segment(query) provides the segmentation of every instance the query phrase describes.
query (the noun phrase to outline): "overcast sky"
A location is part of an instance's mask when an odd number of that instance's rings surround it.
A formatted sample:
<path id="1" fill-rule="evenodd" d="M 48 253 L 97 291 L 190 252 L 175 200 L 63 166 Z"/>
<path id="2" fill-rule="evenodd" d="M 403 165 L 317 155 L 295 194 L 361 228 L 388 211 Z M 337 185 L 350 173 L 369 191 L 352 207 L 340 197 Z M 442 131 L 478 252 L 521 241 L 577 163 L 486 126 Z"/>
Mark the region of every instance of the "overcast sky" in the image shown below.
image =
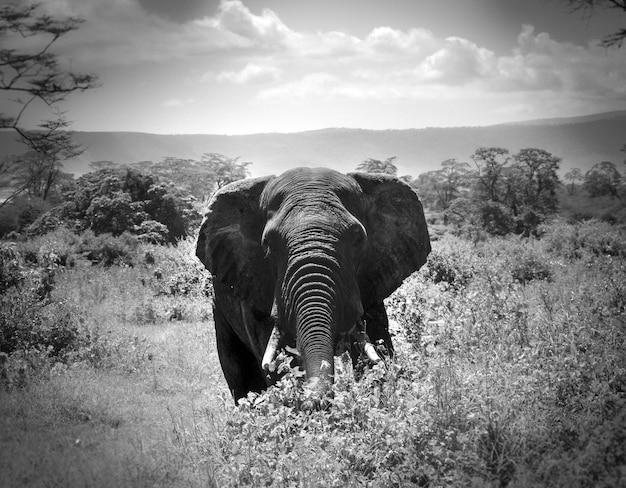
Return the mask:
<path id="1" fill-rule="evenodd" d="M 334 127 L 392 129 L 490 124 L 540 118 L 571 116 L 626 109 L 626 48 L 606 49 L 598 46 L 598 39 L 626 25 L 626 15 L 613 11 L 598 12 L 590 18 L 569 12 L 561 0 L 87 0 L 44 0 L 43 7 L 54 14 L 79 15 L 87 21 L 79 29 L 60 40 L 54 49 L 77 71 L 92 72 L 100 76 L 101 88 L 72 96 L 63 106 L 75 130 L 237 134 L 264 132 L 289 132 Z M 33 107 L 28 116 L 31 122 L 44 115 L 42 107 Z"/>

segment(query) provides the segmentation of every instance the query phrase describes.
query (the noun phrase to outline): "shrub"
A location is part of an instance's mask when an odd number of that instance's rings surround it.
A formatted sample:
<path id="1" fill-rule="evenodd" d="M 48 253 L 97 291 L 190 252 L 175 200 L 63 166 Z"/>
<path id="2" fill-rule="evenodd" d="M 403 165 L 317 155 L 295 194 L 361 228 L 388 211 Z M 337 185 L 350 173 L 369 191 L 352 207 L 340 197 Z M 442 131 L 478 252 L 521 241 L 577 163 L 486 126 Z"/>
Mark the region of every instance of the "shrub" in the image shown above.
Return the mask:
<path id="1" fill-rule="evenodd" d="M 89 324 L 81 327 L 77 343 L 70 357 L 71 361 L 86 364 L 98 369 L 109 369 L 116 368 L 128 372 L 136 372 L 153 359 L 152 345 L 146 339 L 134 335 L 116 334 L 102 328 L 98 325 Z"/>
<path id="2" fill-rule="evenodd" d="M 18 285 L 24 278 L 24 269 L 20 262 L 20 258 L 14 246 L 2 244 L 0 247 L 0 294 L 4 293 L 7 289 Z"/>
<path id="3" fill-rule="evenodd" d="M 479 207 L 480 215 L 483 229 L 491 235 L 502 236 L 510 233 L 515 230 L 515 222 L 510 210 L 505 205 L 491 201 L 482 203 Z"/>
<path id="4" fill-rule="evenodd" d="M 135 226 L 148 218 L 147 214 L 142 209 L 143 205 L 139 202 L 133 202 L 129 194 L 120 191 L 111 194 L 97 196 L 92 199 L 89 206 L 85 211 L 84 219 L 88 224 L 88 228 L 92 230 L 97 234 L 109 233 L 115 236 L 121 235 L 124 231 L 131 231 Z"/>
<path id="5" fill-rule="evenodd" d="M 445 282 L 453 288 L 458 289 L 465 287 L 474 274 L 472 266 L 463 252 L 463 249 L 443 249 L 439 248 L 432 251 L 425 266 L 421 269 L 424 276 L 435 283 Z"/>
<path id="6" fill-rule="evenodd" d="M 194 206 L 195 200 L 187 193 L 170 185 L 160 184 L 156 178 L 142 174 L 133 169 L 103 169 L 83 176 L 65 190 L 62 204 L 43 215 L 28 228 L 29 235 L 40 235 L 56 228 L 63 223 L 70 225 L 77 231 L 91 230 L 97 234 L 107 233 L 117 236 L 127 232 L 141 234 L 144 241 L 166 241 L 172 243 L 188 234 L 190 228 L 201 218 Z"/>
<path id="7" fill-rule="evenodd" d="M 46 303 L 40 300 L 37 290 L 26 288 L 22 290 L 13 288 L 0 297 L 0 351 L 9 354 L 20 350 L 25 351 L 33 349 L 46 352 L 52 357 L 64 359 L 68 353 L 78 345 L 78 319 L 76 311 L 58 303 Z"/>
<path id="8" fill-rule="evenodd" d="M 550 251 L 568 258 L 580 258 L 586 255 L 598 256 L 602 255 L 626 257 L 626 236 L 623 230 L 604 222 L 596 220 L 590 220 L 572 224 L 568 224 L 562 221 L 557 221 L 550 224 L 541 226 L 540 230 L 543 236 L 543 240 Z"/>
<path id="9" fill-rule="evenodd" d="M 105 266 L 120 265 L 133 266 L 136 260 L 136 255 L 139 242 L 136 237 L 125 233 L 118 237 L 114 237 L 108 234 L 95 235 L 92 231 L 87 231 L 81 236 L 82 238 L 76 251 L 85 257 L 94 264 L 101 264 Z"/>
<path id="10" fill-rule="evenodd" d="M 212 292 L 211 276 L 195 255 L 195 239 L 187 238 L 179 241 L 176 246 L 161 246 L 152 248 L 144 257 L 144 263 L 151 265 L 155 264 L 159 267 L 153 271 L 155 279 L 151 281 L 157 295 L 186 296 L 210 296 Z"/>
<path id="11" fill-rule="evenodd" d="M 146 220 L 132 229 L 141 242 L 155 244 L 163 244 L 167 242 L 168 236 L 168 228 L 163 224 L 154 220 Z"/>
<path id="12" fill-rule="evenodd" d="M 40 236 L 54 231 L 61 228 L 66 224 L 71 225 L 70 222 L 66 222 L 63 217 L 65 207 L 64 205 L 60 205 L 41 215 L 30 224 L 25 230 L 26 234 L 31 237 Z"/>
<path id="13" fill-rule="evenodd" d="M 508 256 L 508 266 L 514 280 L 522 284 L 525 284 L 533 280 L 541 280 L 552 281 L 553 277 L 553 271 L 547 258 L 543 255 L 539 249 L 522 246 L 513 249 L 510 256 Z"/>
<path id="14" fill-rule="evenodd" d="M 526 207 L 515 220 L 515 232 L 526 237 L 537 234 L 537 230 L 541 224 L 545 221 L 545 216 L 541 213 L 531 208 Z"/>

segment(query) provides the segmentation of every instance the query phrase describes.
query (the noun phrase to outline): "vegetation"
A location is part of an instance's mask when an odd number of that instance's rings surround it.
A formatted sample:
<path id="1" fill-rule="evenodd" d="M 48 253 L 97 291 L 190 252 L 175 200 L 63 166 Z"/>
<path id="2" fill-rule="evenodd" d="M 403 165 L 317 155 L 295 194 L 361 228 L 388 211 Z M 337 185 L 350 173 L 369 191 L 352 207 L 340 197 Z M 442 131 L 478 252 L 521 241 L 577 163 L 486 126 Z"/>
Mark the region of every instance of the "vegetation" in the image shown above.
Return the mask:
<path id="1" fill-rule="evenodd" d="M 584 187 L 591 197 L 595 197 L 608 195 L 614 198 L 618 198 L 620 189 L 622 182 L 622 176 L 613 163 L 608 161 L 604 161 L 595 165 L 586 173 L 584 181 Z"/>
<path id="2" fill-rule="evenodd" d="M 359 164 L 356 169 L 357 172 L 376 173 L 386 174 L 393 176 L 397 176 L 398 170 L 394 162 L 398 158 L 394 156 L 383 161 L 371 158 L 366 159 Z"/>
<path id="3" fill-rule="evenodd" d="M 419 191 L 420 197 L 424 204 L 430 207 L 446 210 L 455 199 L 468 195 L 470 184 L 470 167 L 468 163 L 459 162 L 455 159 L 449 159 L 441 163 L 441 170 L 425 172 L 419 175 L 417 179 L 413 184 Z"/>
<path id="4" fill-rule="evenodd" d="M 230 183 L 250 176 L 248 168 L 252 163 L 239 161 L 239 157 L 233 158 L 217 153 L 204 153 L 199 160 L 164 157 L 161 162 L 141 161 L 128 166 L 144 174 L 150 175 L 164 181 L 168 181 L 188 192 L 200 201 L 207 201 L 216 190 Z M 104 169 L 121 168 L 121 165 L 111 161 L 100 161 L 90 163 L 96 169 Z"/>
<path id="5" fill-rule="evenodd" d="M 171 185 L 163 184 L 151 176 L 143 175 L 132 169 L 102 169 L 83 176 L 64 189 L 62 203 L 37 219 L 26 231 L 31 235 L 40 235 L 62 226 L 69 226 L 79 233 L 88 229 L 97 234 L 107 233 L 118 236 L 126 232 L 137 235 L 142 240 L 155 243 L 174 242 L 188 233 L 190 226 L 198 223 L 199 215 L 191 196 Z"/>
<path id="6" fill-rule="evenodd" d="M 0 51 L 0 88 L 14 103 L 14 113 L 0 113 L 0 129 L 12 129 L 18 134 L 19 138 L 29 149 L 27 153 L 0 161 L 0 175 L 9 192 L 0 203 L 0 209 L 26 191 L 31 198 L 47 200 L 59 180 L 64 174 L 61 170 L 63 161 L 80 154 L 81 148 L 73 143 L 71 135 L 66 129 L 71 125 L 57 105 L 73 93 L 97 87 L 97 78 L 91 74 L 77 73 L 63 67 L 58 56 L 51 52 L 52 46 L 65 35 L 79 28 L 83 20 L 73 17 L 59 18 L 40 12 L 38 4 L 25 5 L 9 4 L 0 7 L 0 38 L 3 47 Z M 49 108 L 52 117 L 41 122 L 37 130 L 31 130 L 22 126 L 22 119 L 28 109 L 38 105 Z"/>
<path id="7" fill-rule="evenodd" d="M 81 150 L 72 143 L 62 111 L 29 132 L 19 122 L 26 110 L 38 102 L 54 108 L 69 94 L 95 87 L 96 77 L 63 69 L 50 46 L 80 25 L 80 18 L 58 19 L 38 12 L 38 6 L 0 6 L 0 91 L 21 94 L 15 114 L 2 114 L 0 127 L 15 130 L 31 151 L 0 163 L 0 173 L 9 191 L 0 205 L 0 235 L 22 233 L 0 243 L 0 486 L 220 486 L 366 486 L 387 487 L 410 486 L 618 486 L 626 484 L 626 223 L 624 179 L 613 162 L 601 162 L 585 175 L 575 170 L 566 174 L 567 188 L 561 188 L 557 175 L 560 159 L 538 148 L 526 148 L 513 155 L 501 147 L 478 148 L 467 163 L 447 159 L 439 170 L 405 180 L 418 189 L 429 212 L 434 249 L 426 265 L 387 300 L 397 357 L 366 371 L 357 383 L 348 358 L 338 358 L 333 396 L 314 409 L 301 373 L 284 360 L 282 382 L 233 406 L 219 365 L 212 326 L 211 279 L 195 257 L 193 233 L 200 206 L 218 187 L 247 176 L 249 163 L 210 152 L 197 161 L 170 157 L 123 166 L 111 161 L 92 162 L 94 171 L 75 180 L 62 172 L 62 161 Z M 397 175 L 395 156 L 383 161 L 367 158 L 356 170 Z M 14 49 L 12 36 L 30 38 L 33 52 Z M 622 6 L 621 2 L 575 2 L 572 7 Z M 606 46 L 622 43 L 620 32 L 604 40 Z"/>
<path id="8" fill-rule="evenodd" d="M 507 149 L 496 147 L 480 147 L 470 156 L 474 166 L 453 159 L 442 162 L 440 170 L 428 172 L 409 182 L 417 191 L 431 215 L 438 215 L 445 224 L 452 224 L 457 234 L 476 239 L 482 239 L 486 235 L 501 236 L 513 233 L 527 236 L 537 233 L 540 225 L 560 213 L 572 221 L 595 218 L 616 223 L 626 223 L 625 204 L 626 190 L 621 173 L 613 163 L 606 161 L 597 164 L 584 175 L 580 169 L 575 168 L 565 174 L 563 183 L 557 175 L 561 159 L 540 148 L 525 148 L 511 156 Z M 609 196 L 613 201 L 609 206 L 603 201 Z M 437 217 L 431 217 L 431 224 L 436 223 Z"/>
<path id="9" fill-rule="evenodd" d="M 131 239 L 61 229 L 23 242 L 3 243 L 0 252 L 0 407 L 5 446 L 0 455 L 0 483 L 4 486 L 85 486 L 616 486 L 624 482 L 626 423 L 626 339 L 623 327 L 626 311 L 626 237 L 621 229 L 602 221 L 571 223 L 557 221 L 540 226 L 541 239 L 491 238 L 475 243 L 449 234 L 437 240 L 427 265 L 412 277 L 387 301 L 397 351 L 396 358 L 367 372 L 361 381 L 355 382 L 349 361 L 338 358 L 334 395 L 327 409 L 310 410 L 300 372 L 283 365 L 288 372 L 280 384 L 233 407 L 219 364 L 211 324 L 210 279 L 194 256 L 194 239 L 180 241 L 177 246 L 160 246 Z"/>

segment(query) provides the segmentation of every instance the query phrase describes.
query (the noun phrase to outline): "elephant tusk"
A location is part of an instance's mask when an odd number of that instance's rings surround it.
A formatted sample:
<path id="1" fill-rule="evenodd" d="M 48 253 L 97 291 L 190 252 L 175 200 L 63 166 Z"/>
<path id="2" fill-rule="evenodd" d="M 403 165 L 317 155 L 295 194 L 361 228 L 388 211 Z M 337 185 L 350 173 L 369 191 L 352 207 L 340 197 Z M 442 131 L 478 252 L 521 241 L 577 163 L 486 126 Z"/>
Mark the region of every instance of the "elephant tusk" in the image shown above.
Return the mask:
<path id="1" fill-rule="evenodd" d="M 363 321 L 359 319 L 355 327 L 357 331 L 356 333 L 358 338 L 359 347 L 365 354 L 370 361 L 375 364 L 381 362 L 382 358 L 378 354 L 375 348 L 371 342 L 369 342 L 369 339 L 365 330 L 365 325 Z"/>
<path id="2" fill-rule="evenodd" d="M 364 344 L 363 349 L 366 355 L 371 362 L 376 363 L 380 362 L 382 360 L 381 358 L 376 351 L 375 347 L 369 342 L 365 340 Z"/>
<path id="3" fill-rule="evenodd" d="M 267 371 L 271 371 L 271 367 L 274 360 L 276 356 L 278 347 L 280 340 L 280 332 L 277 326 L 275 325 L 272 330 L 266 348 L 262 361 L 262 366 L 263 370 Z"/>

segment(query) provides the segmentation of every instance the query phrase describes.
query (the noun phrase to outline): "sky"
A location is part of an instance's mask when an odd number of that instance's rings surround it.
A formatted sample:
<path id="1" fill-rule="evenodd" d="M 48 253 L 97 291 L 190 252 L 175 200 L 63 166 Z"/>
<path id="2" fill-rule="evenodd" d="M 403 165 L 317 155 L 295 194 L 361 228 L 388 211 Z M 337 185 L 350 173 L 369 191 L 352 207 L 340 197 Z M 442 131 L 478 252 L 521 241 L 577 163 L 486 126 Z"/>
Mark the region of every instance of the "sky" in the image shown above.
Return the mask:
<path id="1" fill-rule="evenodd" d="M 48 0 L 41 7 L 52 14 L 81 16 L 86 22 L 54 44 L 53 52 L 74 71 L 98 74 L 101 87 L 72 95 L 59 107 L 73 123 L 74 131 L 133 131 L 168 134 L 200 133 L 219 134 L 245 134 L 265 132 L 292 132 L 337 127 L 387 129 L 486 125 L 543 118 L 566 117 L 626 109 L 626 47 L 605 49 L 597 41 L 626 24 L 626 13 L 601 9 L 590 16 L 570 12 L 563 0 Z M 24 114 L 24 125 L 33 125 L 46 116 L 46 107 L 34 105 Z M 0 101 L 0 113 L 14 110 L 6 97 Z"/>

